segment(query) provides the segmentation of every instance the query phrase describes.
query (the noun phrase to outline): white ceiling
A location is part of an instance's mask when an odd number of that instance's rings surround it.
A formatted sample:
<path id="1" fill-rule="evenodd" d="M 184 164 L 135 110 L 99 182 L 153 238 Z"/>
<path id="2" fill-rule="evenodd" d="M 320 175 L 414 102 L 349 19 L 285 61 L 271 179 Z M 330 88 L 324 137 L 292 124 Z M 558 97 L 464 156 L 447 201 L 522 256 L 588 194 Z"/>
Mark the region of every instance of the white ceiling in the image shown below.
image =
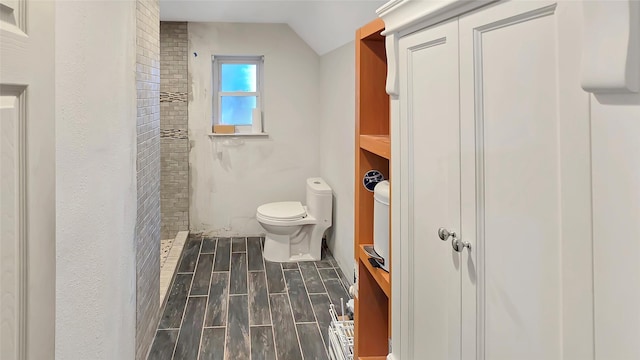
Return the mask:
<path id="1" fill-rule="evenodd" d="M 160 17 L 162 21 L 223 22 L 266 23 L 286 23 L 320 55 L 324 54 L 354 39 L 356 29 L 376 18 L 375 10 L 387 1 L 381 0 L 304 0 L 272 1 L 268 0 L 254 1 L 237 0 L 233 1 L 211 0 L 160 0 Z"/>

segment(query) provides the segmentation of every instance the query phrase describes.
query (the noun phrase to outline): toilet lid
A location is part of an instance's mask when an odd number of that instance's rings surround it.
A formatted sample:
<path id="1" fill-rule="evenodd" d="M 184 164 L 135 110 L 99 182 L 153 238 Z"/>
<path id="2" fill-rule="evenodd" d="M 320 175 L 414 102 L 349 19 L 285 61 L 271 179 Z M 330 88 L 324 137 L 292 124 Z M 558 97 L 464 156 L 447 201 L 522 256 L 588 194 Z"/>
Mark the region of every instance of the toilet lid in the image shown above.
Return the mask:
<path id="1" fill-rule="evenodd" d="M 281 220 L 295 220 L 300 219 L 306 216 L 306 211 L 300 202 L 289 201 L 291 202 L 277 202 L 265 204 L 258 207 L 257 212 L 263 216 L 270 218 Z"/>

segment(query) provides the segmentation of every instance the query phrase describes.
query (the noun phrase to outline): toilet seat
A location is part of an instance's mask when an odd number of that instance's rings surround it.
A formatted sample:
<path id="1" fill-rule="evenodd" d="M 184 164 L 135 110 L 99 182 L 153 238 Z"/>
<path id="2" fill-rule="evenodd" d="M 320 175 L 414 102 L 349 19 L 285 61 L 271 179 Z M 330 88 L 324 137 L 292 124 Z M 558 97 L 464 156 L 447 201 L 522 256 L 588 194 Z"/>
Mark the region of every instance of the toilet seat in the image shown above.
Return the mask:
<path id="1" fill-rule="evenodd" d="M 262 205 L 257 208 L 257 213 L 261 218 L 276 221 L 293 221 L 302 219 L 307 216 L 307 212 L 301 203 L 296 201 L 289 201 L 287 202 L 275 202 Z"/>

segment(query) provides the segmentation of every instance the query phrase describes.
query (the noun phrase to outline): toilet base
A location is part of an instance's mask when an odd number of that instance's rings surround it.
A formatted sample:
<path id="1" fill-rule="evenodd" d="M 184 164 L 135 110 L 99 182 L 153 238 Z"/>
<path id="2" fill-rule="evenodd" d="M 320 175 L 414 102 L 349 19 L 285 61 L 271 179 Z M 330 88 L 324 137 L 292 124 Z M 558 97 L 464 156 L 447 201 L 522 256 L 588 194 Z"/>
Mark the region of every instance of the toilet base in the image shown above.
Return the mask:
<path id="1" fill-rule="evenodd" d="M 309 261 L 316 261 L 321 260 L 321 250 L 319 246 L 317 251 L 310 251 L 308 238 L 299 239 L 293 239 L 293 242 L 289 235 L 268 234 L 265 237 L 263 256 L 265 260 L 273 262 L 286 262 Z"/>

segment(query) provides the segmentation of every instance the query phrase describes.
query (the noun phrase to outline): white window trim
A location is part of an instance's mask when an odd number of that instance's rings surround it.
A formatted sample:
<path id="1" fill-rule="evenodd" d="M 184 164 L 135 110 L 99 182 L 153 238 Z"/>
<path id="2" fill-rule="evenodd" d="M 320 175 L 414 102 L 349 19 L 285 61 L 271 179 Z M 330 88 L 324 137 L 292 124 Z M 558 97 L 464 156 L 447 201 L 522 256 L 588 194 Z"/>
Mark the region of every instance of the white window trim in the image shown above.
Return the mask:
<path id="1" fill-rule="evenodd" d="M 213 55 L 212 58 L 213 87 L 212 102 L 213 115 L 212 124 L 216 125 L 220 124 L 221 110 L 220 104 L 222 96 L 256 96 L 256 106 L 264 112 L 263 101 L 264 96 L 263 93 L 264 56 L 247 55 L 243 56 Z M 226 92 L 220 91 L 221 87 L 221 81 L 220 77 L 222 64 L 234 64 L 232 63 L 243 64 L 256 64 L 257 92 Z M 252 132 L 252 124 L 248 125 L 236 125 L 236 133 L 246 134 Z"/>

